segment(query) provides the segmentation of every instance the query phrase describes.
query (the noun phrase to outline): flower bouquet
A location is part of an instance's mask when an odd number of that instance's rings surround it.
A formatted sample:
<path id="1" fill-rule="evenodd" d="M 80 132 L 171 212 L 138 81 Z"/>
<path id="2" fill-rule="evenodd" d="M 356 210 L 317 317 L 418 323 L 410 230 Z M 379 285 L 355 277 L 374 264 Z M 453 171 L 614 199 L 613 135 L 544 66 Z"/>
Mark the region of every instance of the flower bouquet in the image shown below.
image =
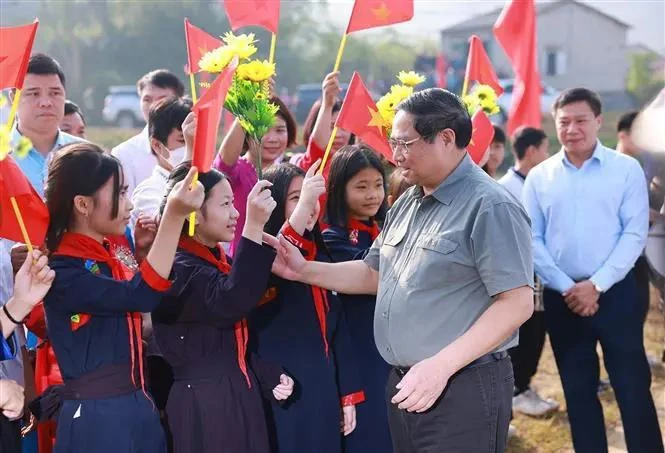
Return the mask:
<path id="1" fill-rule="evenodd" d="M 463 97 L 463 101 L 468 111 L 470 116 L 473 116 L 475 112 L 481 109 L 489 116 L 496 114 L 500 112 L 500 108 L 497 103 L 497 95 L 493 88 L 488 85 L 480 84 L 476 84 L 471 92 Z"/>
<path id="2" fill-rule="evenodd" d="M 213 74 L 220 73 L 227 67 L 234 57 L 238 57 L 239 64 L 233 78 L 232 83 L 225 100 L 224 108 L 235 116 L 252 141 L 259 143 L 267 131 L 273 126 L 278 107 L 270 101 L 270 79 L 275 75 L 275 65 L 266 60 L 250 59 L 257 51 L 255 36 L 253 33 L 236 35 L 228 31 L 222 38 L 224 45 L 207 53 L 201 58 L 199 65 L 202 70 Z M 261 164 L 261 153 L 258 154 L 257 170 L 260 174 Z"/>
<path id="3" fill-rule="evenodd" d="M 376 105 L 383 121 L 383 128 L 389 138 L 393 120 L 396 114 L 396 108 L 401 102 L 412 94 L 415 86 L 425 81 L 425 77 L 413 71 L 401 71 L 397 77 L 401 84 L 397 84 L 392 86 L 389 92 L 382 96 L 379 100 Z"/>

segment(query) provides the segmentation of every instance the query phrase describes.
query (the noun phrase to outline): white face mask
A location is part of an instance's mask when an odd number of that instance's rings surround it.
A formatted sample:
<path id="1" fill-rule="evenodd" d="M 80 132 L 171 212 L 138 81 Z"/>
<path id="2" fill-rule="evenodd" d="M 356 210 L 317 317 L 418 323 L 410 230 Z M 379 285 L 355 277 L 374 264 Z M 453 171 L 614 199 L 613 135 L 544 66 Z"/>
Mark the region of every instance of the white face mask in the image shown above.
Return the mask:
<path id="1" fill-rule="evenodd" d="M 174 166 L 176 166 L 182 162 L 185 156 L 186 152 L 186 148 L 187 147 L 183 146 L 170 151 L 170 158 L 168 159 L 170 163 Z"/>

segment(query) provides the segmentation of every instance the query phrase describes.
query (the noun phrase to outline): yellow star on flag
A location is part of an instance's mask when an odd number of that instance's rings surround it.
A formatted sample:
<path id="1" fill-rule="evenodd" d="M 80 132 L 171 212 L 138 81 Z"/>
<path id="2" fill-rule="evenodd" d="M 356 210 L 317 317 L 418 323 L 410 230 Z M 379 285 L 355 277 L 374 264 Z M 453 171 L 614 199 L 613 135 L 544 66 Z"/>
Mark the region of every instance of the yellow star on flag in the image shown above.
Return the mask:
<path id="1" fill-rule="evenodd" d="M 387 6 L 385 2 L 381 2 L 380 6 L 377 8 L 372 8 L 371 10 L 372 12 L 378 20 L 383 21 L 387 21 L 391 13 L 390 9 Z"/>
<path id="2" fill-rule="evenodd" d="M 384 136 L 384 131 L 383 126 L 384 122 L 382 117 L 380 113 L 376 110 L 372 109 L 369 105 L 368 109 L 371 116 L 371 120 L 370 121 L 367 125 L 369 126 L 373 126 L 377 127 L 381 136 Z"/>

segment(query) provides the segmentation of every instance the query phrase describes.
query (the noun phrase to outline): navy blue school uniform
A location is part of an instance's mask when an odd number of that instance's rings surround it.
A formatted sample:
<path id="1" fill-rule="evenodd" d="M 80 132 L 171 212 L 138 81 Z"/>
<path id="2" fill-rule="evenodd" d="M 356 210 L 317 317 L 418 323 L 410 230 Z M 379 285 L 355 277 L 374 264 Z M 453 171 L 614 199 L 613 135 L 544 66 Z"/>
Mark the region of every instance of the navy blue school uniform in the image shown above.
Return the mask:
<path id="1" fill-rule="evenodd" d="M 356 362 L 347 326 L 339 300 L 329 292 L 318 288 L 315 297 L 312 287 L 303 283 L 283 280 L 274 277 L 271 286 L 274 298 L 262 304 L 250 317 L 252 340 L 249 344 L 265 359 L 280 363 L 295 382 L 294 391 L 290 398 L 281 405 L 271 405 L 268 414 L 272 453 L 340 453 L 342 449 L 340 426 L 342 405 L 358 404 L 364 399 Z M 314 245 L 291 230 L 297 236 L 296 245 Z M 313 252 L 308 258 L 327 260 L 324 253 Z M 284 232 L 288 240 L 293 237 Z"/>
<path id="2" fill-rule="evenodd" d="M 359 371 L 361 375 L 367 401 L 357 408 L 357 429 L 344 439 L 345 453 L 363 453 L 372 451 L 389 453 L 393 451 L 387 416 L 385 393 L 390 367 L 381 357 L 375 343 L 373 323 L 376 300 L 375 295 L 353 295 L 339 294 L 350 331 L 353 345 L 361 364 Z M 363 222 L 350 221 L 348 229 L 330 225 L 323 233 L 324 241 L 332 256 L 334 262 L 339 262 L 363 259 L 379 232 L 376 225 Z"/>
<path id="3" fill-rule="evenodd" d="M 66 388 L 70 388 L 69 394 L 62 403 L 58 416 L 55 453 L 161 453 L 167 450 L 157 411 L 143 388 L 140 312 L 149 312 L 157 306 L 169 283 L 157 275 L 146 260 L 132 278 L 135 262 L 131 253 L 124 249 L 116 250 L 108 243 L 103 246 L 90 237 L 66 232 L 49 265 L 55 272 L 55 280 L 44 301 L 48 332 Z"/>
<path id="4" fill-rule="evenodd" d="M 231 452 L 236 453 L 268 453 L 269 447 L 262 393 L 272 398 L 272 389 L 280 384 L 281 367 L 268 364 L 253 354 L 246 354 L 248 337 L 246 316 L 260 301 L 266 289 L 276 252 L 271 248 L 241 237 L 232 265 L 227 262 L 222 247 L 211 249 L 189 238 L 181 238 L 172 273 L 172 287 L 152 316 L 155 339 L 165 359 L 173 369 L 174 381 L 169 394 L 166 410 L 175 453 Z"/>

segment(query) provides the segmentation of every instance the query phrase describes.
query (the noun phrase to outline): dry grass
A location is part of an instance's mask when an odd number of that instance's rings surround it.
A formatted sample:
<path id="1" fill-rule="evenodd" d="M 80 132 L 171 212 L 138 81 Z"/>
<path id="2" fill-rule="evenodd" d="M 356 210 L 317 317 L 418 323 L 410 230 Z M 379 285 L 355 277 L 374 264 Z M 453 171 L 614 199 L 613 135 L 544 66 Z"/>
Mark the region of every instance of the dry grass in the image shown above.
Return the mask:
<path id="1" fill-rule="evenodd" d="M 572 452 L 572 444 L 563 395 L 563 392 L 551 349 L 548 342 L 541 359 L 538 373 L 534 380 L 534 386 L 543 397 L 553 398 L 561 403 L 560 411 L 548 418 L 536 419 L 517 414 L 513 422 L 519 434 L 509 442 L 508 453 L 537 453 Z M 645 328 L 645 346 L 648 354 L 660 358 L 663 351 L 663 341 L 665 337 L 665 320 L 662 313 L 658 307 L 655 290 L 653 290 L 651 308 Z M 610 390 L 601 395 L 611 452 L 626 452 L 619 411 L 613 394 Z M 661 363 L 653 372 L 652 391 L 659 415 L 662 430 L 665 434 L 665 369 Z M 607 376 L 603 368 L 602 375 Z"/>

